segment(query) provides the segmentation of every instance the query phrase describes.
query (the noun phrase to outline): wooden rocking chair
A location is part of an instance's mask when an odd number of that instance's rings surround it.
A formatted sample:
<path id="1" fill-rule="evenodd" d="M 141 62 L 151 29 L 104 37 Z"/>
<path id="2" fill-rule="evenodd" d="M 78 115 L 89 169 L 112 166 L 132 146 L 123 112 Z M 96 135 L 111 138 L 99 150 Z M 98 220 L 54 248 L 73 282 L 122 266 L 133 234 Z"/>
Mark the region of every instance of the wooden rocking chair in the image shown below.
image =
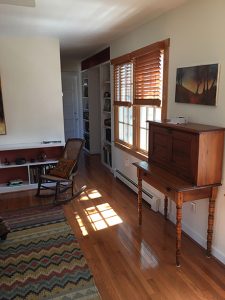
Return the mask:
<path id="1" fill-rule="evenodd" d="M 80 190 L 75 190 L 75 182 L 74 180 L 77 173 L 78 168 L 78 164 L 80 156 L 84 143 L 83 139 L 76 138 L 72 138 L 67 140 L 62 157 L 54 168 L 50 170 L 49 174 L 40 175 L 38 183 L 38 187 L 37 191 L 36 196 L 41 197 L 48 197 L 54 195 L 55 197 L 54 203 L 58 203 L 59 195 L 70 188 L 72 193 L 70 198 L 63 201 L 67 201 L 71 200 L 81 194 L 85 190 L 86 186 L 83 186 Z M 41 195 L 41 191 L 48 189 L 55 191 L 53 193 L 45 195 Z"/>

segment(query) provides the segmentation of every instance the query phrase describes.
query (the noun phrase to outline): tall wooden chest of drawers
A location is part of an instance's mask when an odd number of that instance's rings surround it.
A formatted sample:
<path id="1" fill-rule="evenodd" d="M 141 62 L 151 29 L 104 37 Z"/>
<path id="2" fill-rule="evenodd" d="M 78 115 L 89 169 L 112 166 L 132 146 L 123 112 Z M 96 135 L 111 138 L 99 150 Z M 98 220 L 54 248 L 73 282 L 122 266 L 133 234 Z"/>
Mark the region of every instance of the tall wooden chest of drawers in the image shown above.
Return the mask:
<path id="1" fill-rule="evenodd" d="M 153 163 L 175 175 L 197 186 L 203 186 L 217 183 L 221 183 L 224 140 L 224 128 L 200 124 L 189 123 L 185 124 L 174 124 L 167 122 L 157 122 L 149 121 L 149 163 Z"/>

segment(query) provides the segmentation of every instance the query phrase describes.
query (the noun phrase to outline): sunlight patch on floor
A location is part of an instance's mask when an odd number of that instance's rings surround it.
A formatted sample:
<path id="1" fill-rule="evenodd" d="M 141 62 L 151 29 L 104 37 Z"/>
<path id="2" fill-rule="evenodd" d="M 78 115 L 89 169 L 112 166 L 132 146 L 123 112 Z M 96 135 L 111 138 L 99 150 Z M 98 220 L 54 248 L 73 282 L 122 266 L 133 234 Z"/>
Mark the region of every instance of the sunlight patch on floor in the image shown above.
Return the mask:
<path id="1" fill-rule="evenodd" d="M 112 226 L 119 224 L 123 222 L 122 220 L 111 207 L 108 203 L 98 205 L 87 208 L 84 210 L 87 217 L 92 226 L 95 231 L 101 230 L 106 228 Z"/>
<path id="2" fill-rule="evenodd" d="M 76 219 L 77 221 L 83 236 L 89 235 L 88 234 L 88 232 L 85 226 L 84 225 L 82 220 L 79 215 L 76 215 Z"/>
<path id="3" fill-rule="evenodd" d="M 90 199 L 94 199 L 102 197 L 102 196 L 97 190 L 93 190 L 90 192 L 88 192 L 88 196 Z"/>
<path id="4" fill-rule="evenodd" d="M 94 199 L 100 198 L 103 196 L 97 191 L 99 190 L 89 190 L 91 191 L 86 191 L 82 193 L 79 199 L 81 201 L 93 200 Z"/>
<path id="5" fill-rule="evenodd" d="M 81 195 L 79 200 L 81 201 L 85 201 L 90 199 L 89 198 L 85 193 L 84 191 Z"/>
<path id="6" fill-rule="evenodd" d="M 84 212 L 89 222 L 94 230 L 96 231 L 108 228 L 109 227 L 114 226 L 118 224 L 123 223 L 122 219 L 120 218 L 112 208 L 109 203 L 104 203 L 102 204 L 94 205 L 87 208 L 84 208 Z M 102 197 L 101 193 L 96 189 L 92 189 L 94 190 L 87 190 L 81 194 L 79 200 L 82 201 L 86 201 L 95 199 L 100 198 Z M 76 220 L 80 228 L 83 235 L 88 235 L 88 232 L 84 225 L 84 218 L 83 221 L 79 215 L 75 213 L 76 215 Z"/>

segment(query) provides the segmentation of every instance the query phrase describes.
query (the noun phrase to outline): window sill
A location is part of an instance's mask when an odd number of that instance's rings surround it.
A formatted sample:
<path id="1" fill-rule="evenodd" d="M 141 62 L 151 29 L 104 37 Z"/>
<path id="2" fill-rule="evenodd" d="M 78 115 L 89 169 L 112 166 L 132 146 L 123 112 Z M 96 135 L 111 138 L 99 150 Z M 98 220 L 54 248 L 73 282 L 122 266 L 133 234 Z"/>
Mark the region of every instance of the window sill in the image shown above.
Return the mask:
<path id="1" fill-rule="evenodd" d="M 147 161 L 148 157 L 148 155 L 138 151 L 136 151 L 128 146 L 125 145 L 119 142 L 116 142 L 115 140 L 115 147 L 116 147 L 130 154 L 131 155 L 132 155 L 139 159 Z"/>

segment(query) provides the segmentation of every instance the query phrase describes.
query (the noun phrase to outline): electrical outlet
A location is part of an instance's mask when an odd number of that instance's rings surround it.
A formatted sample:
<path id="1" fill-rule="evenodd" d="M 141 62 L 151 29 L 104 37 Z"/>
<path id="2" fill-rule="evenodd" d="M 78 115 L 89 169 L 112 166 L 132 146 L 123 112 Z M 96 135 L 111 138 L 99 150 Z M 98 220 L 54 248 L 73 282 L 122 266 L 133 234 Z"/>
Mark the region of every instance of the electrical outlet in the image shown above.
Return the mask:
<path id="1" fill-rule="evenodd" d="M 196 213 L 196 203 L 195 202 L 191 202 L 191 209 L 193 213 Z"/>

